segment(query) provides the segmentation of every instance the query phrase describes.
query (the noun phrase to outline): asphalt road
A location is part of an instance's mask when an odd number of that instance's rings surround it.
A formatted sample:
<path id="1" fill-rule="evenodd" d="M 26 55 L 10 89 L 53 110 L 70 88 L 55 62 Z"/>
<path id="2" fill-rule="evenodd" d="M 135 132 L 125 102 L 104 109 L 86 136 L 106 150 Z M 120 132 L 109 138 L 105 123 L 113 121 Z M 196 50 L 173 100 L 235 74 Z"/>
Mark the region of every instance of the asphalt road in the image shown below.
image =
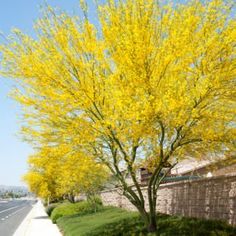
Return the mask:
<path id="1" fill-rule="evenodd" d="M 28 213 L 32 208 L 32 206 L 35 202 L 36 201 L 28 200 L 16 200 L 4 201 L 0 200 L 0 236 L 12 236 L 16 230 Z"/>

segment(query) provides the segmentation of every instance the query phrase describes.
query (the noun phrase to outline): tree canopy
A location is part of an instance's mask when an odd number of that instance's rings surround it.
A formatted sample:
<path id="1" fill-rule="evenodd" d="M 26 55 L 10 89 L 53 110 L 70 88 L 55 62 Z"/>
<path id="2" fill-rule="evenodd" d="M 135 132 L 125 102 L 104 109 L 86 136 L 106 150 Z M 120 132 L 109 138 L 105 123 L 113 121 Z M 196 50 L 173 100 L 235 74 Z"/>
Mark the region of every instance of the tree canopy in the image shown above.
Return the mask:
<path id="1" fill-rule="evenodd" d="M 95 194 L 103 185 L 107 178 L 107 170 L 100 164 L 95 162 L 93 158 L 80 152 L 73 153 L 67 145 L 60 145 L 62 146 L 48 147 L 43 147 L 28 159 L 29 169 L 28 173 L 23 176 L 23 180 L 27 183 L 31 191 L 41 197 L 50 201 L 54 201 L 63 197 L 73 201 L 76 196 L 80 194 Z"/>

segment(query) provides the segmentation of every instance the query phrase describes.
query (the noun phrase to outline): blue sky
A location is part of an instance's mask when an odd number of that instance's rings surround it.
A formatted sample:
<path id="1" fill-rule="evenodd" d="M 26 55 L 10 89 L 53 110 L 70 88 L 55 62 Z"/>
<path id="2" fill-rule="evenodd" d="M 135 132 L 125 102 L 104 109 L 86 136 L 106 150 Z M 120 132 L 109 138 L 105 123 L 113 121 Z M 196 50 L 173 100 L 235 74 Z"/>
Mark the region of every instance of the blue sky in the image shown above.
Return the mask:
<path id="1" fill-rule="evenodd" d="M 20 128 L 20 120 L 19 122 L 20 109 L 19 105 L 7 96 L 14 85 L 12 81 L 6 78 L 0 78 L 0 149 L 0 184 L 9 185 L 21 185 L 25 184 L 21 181 L 21 177 L 27 170 L 27 163 L 26 161 L 28 156 L 32 151 L 31 147 L 27 144 L 22 142 L 20 138 L 17 134 Z M 0 2 L 0 32 L 6 36 L 10 34 L 12 28 L 18 28 L 27 34 L 34 35 L 33 30 L 33 23 L 40 16 L 39 6 L 46 2 L 43 0 L 9 0 Z M 70 13 L 75 14 L 79 12 L 78 4 L 79 0 L 48 0 L 47 3 L 52 6 L 56 6 Z M 4 40 L 1 36 L 0 38 L 0 43 Z M 92 0 L 88 2 L 92 3 Z"/>

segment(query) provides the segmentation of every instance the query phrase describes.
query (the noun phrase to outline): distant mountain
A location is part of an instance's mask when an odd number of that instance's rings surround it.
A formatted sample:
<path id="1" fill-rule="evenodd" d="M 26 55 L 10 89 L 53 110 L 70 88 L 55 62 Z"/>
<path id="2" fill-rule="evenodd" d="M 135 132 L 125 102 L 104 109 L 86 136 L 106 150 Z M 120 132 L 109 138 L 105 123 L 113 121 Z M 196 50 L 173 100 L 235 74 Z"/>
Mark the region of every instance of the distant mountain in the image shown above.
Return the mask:
<path id="1" fill-rule="evenodd" d="M 0 185 L 0 192 L 6 192 L 8 191 L 16 193 L 20 192 L 25 193 L 29 192 L 28 191 L 28 189 L 24 186 L 12 186 Z"/>

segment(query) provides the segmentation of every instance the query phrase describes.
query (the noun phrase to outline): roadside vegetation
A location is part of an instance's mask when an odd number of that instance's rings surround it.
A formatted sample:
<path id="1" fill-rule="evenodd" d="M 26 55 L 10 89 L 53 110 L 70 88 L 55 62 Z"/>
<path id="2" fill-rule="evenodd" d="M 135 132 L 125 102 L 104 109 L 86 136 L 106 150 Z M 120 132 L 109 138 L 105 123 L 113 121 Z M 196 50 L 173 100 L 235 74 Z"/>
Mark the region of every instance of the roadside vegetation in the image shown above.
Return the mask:
<path id="1" fill-rule="evenodd" d="M 57 219 L 58 219 L 61 217 L 69 215 L 76 215 L 74 214 L 82 215 L 92 213 L 94 213 L 100 210 L 103 207 L 99 204 L 96 205 L 96 206 L 90 202 L 86 201 L 80 201 L 82 202 L 74 203 L 64 203 L 58 206 L 52 211 L 51 216 L 53 223 L 56 223 Z"/>
<path id="2" fill-rule="evenodd" d="M 136 235 L 138 236 L 153 235 L 148 233 L 144 223 L 138 212 L 131 212 L 120 208 L 108 206 L 106 207 L 98 203 L 96 210 L 92 207 L 91 203 L 86 201 L 82 201 L 77 203 L 62 203 L 58 205 L 53 204 L 53 208 L 51 217 L 52 221 L 58 225 L 64 236 L 101 236 L 105 235 L 114 236 L 125 236 Z M 232 236 L 236 235 L 236 228 L 233 227 L 224 222 L 216 220 L 208 220 L 176 216 L 172 216 L 164 214 L 158 214 L 157 220 L 158 230 L 158 234 L 154 235 L 165 236 Z M 49 205 L 47 209 L 52 209 Z"/>

